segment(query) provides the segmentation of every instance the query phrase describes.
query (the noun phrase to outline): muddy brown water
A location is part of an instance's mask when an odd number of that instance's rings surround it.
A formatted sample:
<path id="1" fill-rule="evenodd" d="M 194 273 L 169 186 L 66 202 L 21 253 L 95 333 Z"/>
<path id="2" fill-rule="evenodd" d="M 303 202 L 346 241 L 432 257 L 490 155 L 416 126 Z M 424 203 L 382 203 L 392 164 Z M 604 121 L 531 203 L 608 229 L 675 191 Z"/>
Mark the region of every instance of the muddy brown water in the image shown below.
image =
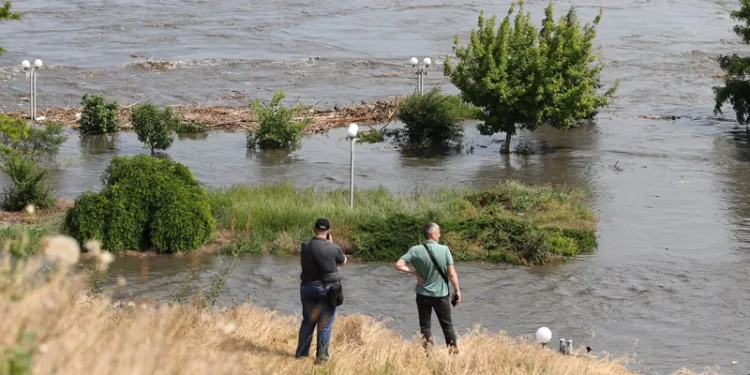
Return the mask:
<path id="1" fill-rule="evenodd" d="M 463 333 L 476 323 L 514 336 L 532 333 L 540 326 L 551 327 L 554 338 L 572 338 L 575 343 L 633 358 L 630 367 L 650 373 L 668 373 L 685 366 L 695 370 L 716 369 L 729 374 L 750 373 L 750 275 L 750 163 L 748 137 L 731 122 L 715 118 L 712 113 L 711 75 L 719 72 L 712 59 L 716 54 L 747 50 L 730 32 L 729 11 L 737 6 L 735 1 L 588 0 L 575 2 L 583 19 L 591 19 L 600 7 L 605 11 L 598 38 L 604 49 L 606 82 L 622 79 L 618 101 L 600 115 L 598 125 L 563 133 L 545 129 L 532 135 L 523 133 L 513 142 L 527 142 L 536 154 L 501 158 L 498 144 L 480 135 L 467 122 L 467 142 L 475 151 L 437 158 L 408 158 L 387 145 L 357 145 L 356 185 L 361 188 L 382 185 L 399 192 L 450 185 L 486 186 L 507 179 L 585 186 L 594 192 L 589 204 L 599 216 L 600 248 L 592 255 L 579 257 L 565 264 L 534 269 L 484 264 L 462 264 L 458 267 L 466 302 L 454 311 L 457 327 Z M 20 60 L 42 58 L 47 65 L 38 75 L 39 105 L 76 105 L 85 91 L 99 91 L 127 103 L 148 98 L 158 103 L 212 102 L 219 104 L 238 104 L 229 97 L 239 94 L 267 99 L 278 88 L 308 104 L 332 105 L 409 92 L 415 83 L 405 62 L 413 55 L 437 60 L 450 52 L 454 32 L 468 33 L 480 9 L 504 15 L 508 2 L 420 0 L 414 1 L 203 1 L 199 0 L 119 1 L 27 0 L 13 4 L 24 16 L 23 21 L 2 23 L 2 46 L 9 50 L 0 60 L 0 104 L 4 110 L 25 109 L 26 82 L 18 67 Z M 348 148 L 341 129 L 308 138 L 298 152 L 247 154 L 242 134 L 213 133 L 203 140 L 178 140 L 168 154 L 189 166 L 200 180 L 211 186 L 290 180 L 302 186 L 345 188 L 348 182 Z M 360 312 L 390 320 L 389 325 L 410 337 L 418 331 L 410 279 L 394 273 L 388 264 L 353 264 L 344 269 L 347 299 L 341 313 Z M 241 258 L 220 297 L 220 303 L 247 301 L 297 315 L 298 259 L 248 256 Z M 60 170 L 54 173 L 60 195 L 70 197 L 100 186 L 99 176 L 112 156 L 146 152 L 130 132 L 112 138 L 71 136 L 60 153 Z M 148 280 L 139 279 L 145 260 L 119 257 L 113 269 L 128 279 L 130 293 L 168 299 L 180 291 L 189 275 L 191 259 L 160 258 L 148 259 Z M 225 266 L 217 256 L 199 259 L 194 285 L 206 285 Z M 175 67 L 165 72 L 147 71 L 135 64 L 145 58 L 175 60 Z M 440 64 L 426 82 L 456 92 L 440 77 Z M 539 20 L 544 2 L 532 2 L 526 5 Z M 675 121 L 644 119 L 641 115 L 675 115 Z M 558 11 L 570 5 L 561 1 Z"/>

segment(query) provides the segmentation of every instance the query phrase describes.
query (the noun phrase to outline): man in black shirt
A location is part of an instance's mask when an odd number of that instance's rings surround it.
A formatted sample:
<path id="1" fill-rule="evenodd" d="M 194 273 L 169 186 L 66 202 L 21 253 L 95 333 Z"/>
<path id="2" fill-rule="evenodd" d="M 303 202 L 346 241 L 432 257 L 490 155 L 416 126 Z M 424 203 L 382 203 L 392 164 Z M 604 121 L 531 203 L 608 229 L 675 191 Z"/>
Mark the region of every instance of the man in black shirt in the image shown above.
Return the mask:
<path id="1" fill-rule="evenodd" d="M 301 275 L 300 294 L 303 310 L 303 318 L 299 332 L 299 338 L 296 353 L 297 358 L 308 356 L 312 340 L 313 331 L 317 328 L 316 363 L 322 363 L 329 359 L 328 351 L 336 308 L 328 304 L 327 287 L 340 282 L 338 269 L 347 262 L 347 258 L 339 246 L 333 243 L 330 233 L 330 221 L 322 217 L 315 224 L 314 232 L 315 236 L 310 240 L 303 242 L 301 246 L 300 261 L 302 270 Z"/>

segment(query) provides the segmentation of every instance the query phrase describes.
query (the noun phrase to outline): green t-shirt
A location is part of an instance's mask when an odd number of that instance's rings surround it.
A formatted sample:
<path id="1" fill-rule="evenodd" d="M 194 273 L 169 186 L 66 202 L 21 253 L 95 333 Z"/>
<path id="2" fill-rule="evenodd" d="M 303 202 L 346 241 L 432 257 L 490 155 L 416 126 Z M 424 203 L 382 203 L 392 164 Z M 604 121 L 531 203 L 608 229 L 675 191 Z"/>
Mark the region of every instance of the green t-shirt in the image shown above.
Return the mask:
<path id="1" fill-rule="evenodd" d="M 449 287 L 435 267 L 426 249 L 420 244 L 410 248 L 406 254 L 401 257 L 404 261 L 411 264 L 425 281 L 423 285 L 417 285 L 415 289 L 416 293 L 422 295 L 430 297 L 446 297 L 449 293 Z M 448 274 L 447 267 L 454 264 L 452 256 L 449 248 L 434 241 L 430 240 L 425 243 L 432 251 L 437 262 L 445 273 Z"/>

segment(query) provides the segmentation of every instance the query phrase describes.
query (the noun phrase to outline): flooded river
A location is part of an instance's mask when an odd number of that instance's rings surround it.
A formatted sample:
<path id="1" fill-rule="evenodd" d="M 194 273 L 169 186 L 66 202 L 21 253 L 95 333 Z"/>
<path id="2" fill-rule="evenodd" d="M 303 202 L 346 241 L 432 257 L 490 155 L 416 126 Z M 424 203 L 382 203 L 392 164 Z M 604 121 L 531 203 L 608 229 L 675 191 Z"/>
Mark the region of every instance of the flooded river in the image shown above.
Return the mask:
<path id="1" fill-rule="evenodd" d="M 551 328 L 555 336 L 635 359 L 630 366 L 648 373 L 668 373 L 685 366 L 695 370 L 710 368 L 729 374 L 750 373 L 750 275 L 750 145 L 743 129 L 713 117 L 711 85 L 719 83 L 710 76 L 719 72 L 712 59 L 716 54 L 747 50 L 730 32 L 729 11 L 737 6 L 735 1 L 587 0 L 575 2 L 583 19 L 591 19 L 600 7 L 605 11 L 598 38 L 605 51 L 604 81 L 622 80 L 616 104 L 602 112 L 597 125 L 563 133 L 546 129 L 516 138 L 535 149 L 535 155 L 500 157 L 498 144 L 477 134 L 467 122 L 467 140 L 474 152 L 429 159 L 406 157 L 387 145 L 357 145 L 357 187 L 385 186 L 399 192 L 450 185 L 487 186 L 506 179 L 585 186 L 594 193 L 589 203 L 600 218 L 600 247 L 595 254 L 560 265 L 534 269 L 480 264 L 458 265 L 466 302 L 454 311 L 458 328 L 464 333 L 476 323 L 514 336 L 531 333 L 542 324 Z M 26 0 L 14 4 L 25 20 L 1 24 L 2 46 L 9 50 L 0 61 L 0 79 L 5 81 L 0 100 L 3 110 L 25 109 L 26 83 L 18 67 L 22 59 L 43 59 L 47 67 L 39 73 L 39 105 L 76 105 L 85 91 L 101 91 L 126 103 L 149 98 L 158 103 L 204 102 L 238 104 L 227 97 L 239 94 L 267 99 L 278 88 L 308 104 L 333 105 L 409 92 L 415 83 L 406 62 L 410 56 L 439 58 L 450 52 L 454 33 L 468 34 L 480 9 L 504 15 L 508 2 L 431 0 L 363 2 L 317 1 L 140 0 L 118 1 Z M 291 180 L 302 186 L 345 188 L 348 182 L 348 146 L 340 129 L 312 137 L 296 153 L 246 153 L 243 134 L 212 133 L 204 140 L 178 140 L 168 153 L 191 168 L 200 180 L 211 186 Z M 348 300 L 341 312 L 361 312 L 390 320 L 389 325 L 410 337 L 418 331 L 410 279 L 394 273 L 388 264 L 350 264 L 344 272 Z M 298 260 L 294 258 L 242 257 L 221 296 L 222 303 L 250 301 L 288 313 L 298 314 Z M 146 152 L 130 132 L 111 138 L 74 136 L 66 142 L 59 159 L 62 169 L 54 174 L 61 196 L 73 197 L 88 189 L 99 189 L 99 177 L 112 156 Z M 147 260 L 124 257 L 115 263 L 115 271 L 127 277 L 132 294 L 168 298 L 179 291 L 189 275 L 191 259 L 160 258 Z M 205 285 L 226 266 L 217 257 L 200 258 L 195 285 Z M 136 55 L 178 62 L 167 72 L 150 72 L 133 63 L 144 60 Z M 456 92 L 436 71 L 426 82 Z M 544 2 L 531 2 L 527 6 L 539 20 Z M 651 120 L 640 115 L 675 115 L 675 120 Z M 148 268 L 148 280 L 139 279 L 144 266 Z M 562 1 L 559 12 L 570 4 Z"/>

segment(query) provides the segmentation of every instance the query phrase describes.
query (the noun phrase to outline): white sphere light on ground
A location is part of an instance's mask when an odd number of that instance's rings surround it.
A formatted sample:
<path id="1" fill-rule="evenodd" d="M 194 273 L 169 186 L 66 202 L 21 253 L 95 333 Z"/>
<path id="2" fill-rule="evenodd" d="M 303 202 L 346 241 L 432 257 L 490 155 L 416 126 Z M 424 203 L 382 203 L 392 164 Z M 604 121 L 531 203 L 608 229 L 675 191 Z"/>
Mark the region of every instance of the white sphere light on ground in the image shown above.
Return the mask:
<path id="1" fill-rule="evenodd" d="M 418 59 L 416 57 L 412 57 L 410 60 L 411 65 L 416 66 L 418 63 Z"/>
<path id="2" fill-rule="evenodd" d="M 430 66 L 432 62 L 430 58 L 426 57 L 423 61 L 424 65 L 429 66 Z"/>
<path id="3" fill-rule="evenodd" d="M 28 60 L 24 60 L 21 65 L 22 65 L 22 68 L 27 69 L 31 66 L 29 61 Z"/>
<path id="4" fill-rule="evenodd" d="M 38 59 L 36 60 L 35 60 L 34 64 L 36 68 L 40 68 L 44 65 L 43 64 L 42 60 Z"/>
<path id="5" fill-rule="evenodd" d="M 355 123 L 351 123 L 353 124 L 350 124 L 347 130 L 347 134 L 349 138 L 355 138 L 357 135 L 359 129 L 357 124 Z"/>
<path id="6" fill-rule="evenodd" d="M 536 332 L 536 339 L 538 342 L 546 344 L 547 343 L 551 340 L 552 336 L 552 334 L 549 328 L 545 327 L 540 327 Z"/>

